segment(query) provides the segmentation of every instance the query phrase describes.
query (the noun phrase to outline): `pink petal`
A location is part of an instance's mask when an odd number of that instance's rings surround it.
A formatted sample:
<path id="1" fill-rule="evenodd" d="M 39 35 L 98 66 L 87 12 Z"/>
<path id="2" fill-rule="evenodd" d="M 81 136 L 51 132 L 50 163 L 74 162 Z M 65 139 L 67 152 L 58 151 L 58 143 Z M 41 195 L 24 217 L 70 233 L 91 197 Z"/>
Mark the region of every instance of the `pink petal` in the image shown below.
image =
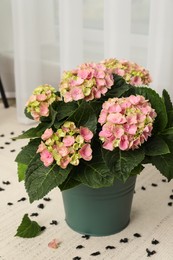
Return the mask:
<path id="1" fill-rule="evenodd" d="M 49 115 L 49 111 L 48 106 L 49 106 L 48 103 L 41 103 L 40 108 L 40 115 L 43 116 L 48 116 Z"/>
<path id="2" fill-rule="evenodd" d="M 129 145 L 129 140 L 128 142 L 127 137 L 125 134 L 123 137 L 122 135 L 119 146 L 120 150 L 127 150 Z"/>
<path id="3" fill-rule="evenodd" d="M 60 155 L 64 157 L 65 156 L 67 156 L 69 152 L 68 153 L 68 148 L 65 146 L 60 146 L 62 147 L 57 147 L 57 150 Z"/>
<path id="4" fill-rule="evenodd" d="M 87 144 L 83 145 L 81 149 L 80 148 L 79 153 L 84 160 L 89 161 L 92 159 L 92 150 L 90 144 Z"/>
<path id="5" fill-rule="evenodd" d="M 43 139 L 41 140 L 46 140 L 50 138 L 53 134 L 53 130 L 50 128 L 51 129 L 46 129 L 44 133 L 43 133 L 41 137 Z"/>
<path id="6" fill-rule="evenodd" d="M 44 94 L 38 94 L 37 96 L 36 94 L 36 99 L 39 101 L 45 101 L 47 98 L 48 97 Z"/>
<path id="7" fill-rule="evenodd" d="M 99 117 L 98 121 L 101 125 L 105 123 L 106 122 L 107 114 L 107 110 L 102 109 L 102 110 Z"/>
<path id="8" fill-rule="evenodd" d="M 67 147 L 68 147 L 74 144 L 75 140 L 73 136 L 67 136 L 63 138 L 63 144 Z"/>
<path id="9" fill-rule="evenodd" d="M 70 157 L 68 156 L 66 156 L 62 158 L 61 157 L 60 166 L 63 170 L 64 169 L 67 167 L 70 162 Z"/>
<path id="10" fill-rule="evenodd" d="M 80 127 L 80 135 L 83 137 L 86 142 L 90 142 L 93 137 L 93 133 L 86 127 Z"/>
<path id="11" fill-rule="evenodd" d="M 107 150 L 113 151 L 114 148 L 113 143 L 112 141 L 107 141 L 103 143 L 103 148 Z"/>
<path id="12" fill-rule="evenodd" d="M 36 153 L 39 153 L 46 149 L 46 146 L 42 141 L 40 145 L 39 145 L 37 150 Z"/>
<path id="13" fill-rule="evenodd" d="M 126 118 L 120 113 L 112 113 L 107 116 L 107 121 L 112 123 L 121 124 L 125 123 L 126 122 Z"/>
<path id="14" fill-rule="evenodd" d="M 41 160 L 47 168 L 49 166 L 53 163 L 54 159 L 51 153 L 47 150 L 44 150 L 40 153 L 41 157 L 40 155 L 40 160 Z"/>
<path id="15" fill-rule="evenodd" d="M 84 95 L 82 89 L 79 87 L 75 87 L 71 89 L 71 93 L 72 99 L 76 101 L 84 98 Z"/>
<path id="16" fill-rule="evenodd" d="M 57 239 L 54 239 L 48 243 L 48 247 L 51 248 L 55 249 L 59 247 L 60 243 Z"/>

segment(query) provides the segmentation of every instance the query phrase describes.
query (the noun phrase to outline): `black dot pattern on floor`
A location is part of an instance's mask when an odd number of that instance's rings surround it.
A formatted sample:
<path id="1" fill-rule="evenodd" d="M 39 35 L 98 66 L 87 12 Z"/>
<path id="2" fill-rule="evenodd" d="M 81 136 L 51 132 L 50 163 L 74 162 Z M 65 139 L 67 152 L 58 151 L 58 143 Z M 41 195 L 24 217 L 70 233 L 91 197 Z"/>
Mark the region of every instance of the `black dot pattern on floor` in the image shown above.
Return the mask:
<path id="1" fill-rule="evenodd" d="M 125 239 L 121 239 L 120 242 L 121 243 L 128 243 L 129 239 L 128 241 L 128 238 L 123 238 Z"/>
<path id="2" fill-rule="evenodd" d="M 76 256 L 72 259 L 75 260 L 80 260 L 82 258 L 78 256 Z"/>
<path id="3" fill-rule="evenodd" d="M 2 183 L 5 185 L 9 185 L 12 184 L 8 181 L 3 181 Z"/>
<path id="4" fill-rule="evenodd" d="M 113 246 L 109 246 L 109 245 L 105 247 L 106 250 L 111 249 L 111 250 L 117 248 Z"/>
<path id="5" fill-rule="evenodd" d="M 49 224 L 52 225 L 58 225 L 58 221 L 54 220 L 51 220 L 53 221 Z"/>
<path id="6" fill-rule="evenodd" d="M 41 231 L 44 231 L 46 228 L 47 227 L 43 226 L 41 227 Z"/>
<path id="7" fill-rule="evenodd" d="M 139 238 L 140 236 L 141 238 L 141 234 L 137 233 L 135 233 L 134 236 L 135 237 Z"/>
<path id="8" fill-rule="evenodd" d="M 90 235 L 83 235 L 82 238 L 85 238 L 87 241 L 90 237 Z"/>
<path id="9" fill-rule="evenodd" d="M 12 202 L 8 202 L 7 204 L 8 206 L 12 206 L 14 204 Z"/>
<path id="10" fill-rule="evenodd" d="M 170 195 L 169 199 L 170 198 L 172 201 L 173 199 L 173 195 Z"/>
<path id="11" fill-rule="evenodd" d="M 152 183 L 151 186 L 156 187 L 159 185 L 155 183 Z"/>
<path id="12" fill-rule="evenodd" d="M 101 254 L 99 251 L 97 251 L 90 254 L 92 256 L 97 256 Z"/>
<path id="13" fill-rule="evenodd" d="M 45 205 L 44 207 L 44 204 L 40 203 L 37 207 L 41 209 L 44 209 Z"/>
<path id="14" fill-rule="evenodd" d="M 43 199 L 43 200 L 49 202 L 47 201 L 51 201 L 51 199 L 47 197 L 46 199 L 46 197 L 44 198 Z"/>
<path id="15" fill-rule="evenodd" d="M 151 243 L 155 245 L 159 244 L 159 241 L 155 239 L 153 239 Z"/>
<path id="16" fill-rule="evenodd" d="M 85 247 L 83 245 L 79 245 L 75 248 L 77 249 L 81 249 Z"/>
<path id="17" fill-rule="evenodd" d="M 152 255 L 156 254 L 156 251 L 154 250 L 151 251 L 147 248 L 146 247 L 147 257 L 153 256 Z"/>
<path id="18" fill-rule="evenodd" d="M 17 201 L 17 202 L 21 202 L 26 200 L 25 196 L 24 198 L 23 196 L 22 198 Z"/>

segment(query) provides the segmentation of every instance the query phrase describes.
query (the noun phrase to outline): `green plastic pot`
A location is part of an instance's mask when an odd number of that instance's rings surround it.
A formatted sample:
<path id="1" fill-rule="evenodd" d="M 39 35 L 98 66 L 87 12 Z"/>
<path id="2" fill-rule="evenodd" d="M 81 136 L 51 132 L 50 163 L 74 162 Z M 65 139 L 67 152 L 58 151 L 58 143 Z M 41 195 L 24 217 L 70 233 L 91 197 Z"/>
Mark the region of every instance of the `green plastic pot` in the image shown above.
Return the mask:
<path id="1" fill-rule="evenodd" d="M 122 230 L 129 224 L 131 208 L 135 185 L 136 180 L 136 176 L 132 176 L 124 183 L 117 180 L 113 186 L 109 187 L 95 189 L 84 185 L 80 185 L 62 192 L 62 196 L 64 204 L 65 214 L 65 218 L 66 222 L 70 228 L 77 232 L 82 234 L 86 234 L 94 236 L 106 236 L 114 234 Z"/>

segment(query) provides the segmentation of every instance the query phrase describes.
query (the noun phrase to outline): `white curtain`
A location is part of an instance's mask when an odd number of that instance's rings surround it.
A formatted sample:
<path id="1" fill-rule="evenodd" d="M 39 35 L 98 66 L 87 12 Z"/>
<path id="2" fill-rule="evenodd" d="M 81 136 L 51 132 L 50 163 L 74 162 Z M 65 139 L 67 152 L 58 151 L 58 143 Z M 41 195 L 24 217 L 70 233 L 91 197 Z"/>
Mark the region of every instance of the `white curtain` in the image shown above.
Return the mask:
<path id="1" fill-rule="evenodd" d="M 173 13 L 172 15 L 173 7 L 173 0 L 152 0 L 150 8 L 150 28 L 149 32 L 148 51 L 147 63 L 153 79 L 153 83 L 152 85 L 155 89 L 161 93 L 165 87 L 171 95 L 172 100 L 173 98 L 173 40 Z"/>
<path id="2" fill-rule="evenodd" d="M 88 61 L 89 57 L 93 61 L 114 57 L 132 60 L 148 68 L 151 72 L 153 80 L 153 88 L 161 92 L 163 88 L 168 89 L 173 98 L 173 90 L 171 89 L 173 77 L 173 17 L 172 13 L 173 7 L 173 0 L 142 0 L 140 1 L 134 0 L 54 0 L 12 0 L 14 42 L 15 75 L 17 107 L 17 115 L 20 122 L 27 122 L 23 113 L 25 103 L 34 88 L 39 84 L 46 83 L 57 82 L 57 86 L 60 79 L 58 75 L 64 71 L 75 67 L 80 63 Z M 43 67 L 45 56 L 48 61 Z"/>

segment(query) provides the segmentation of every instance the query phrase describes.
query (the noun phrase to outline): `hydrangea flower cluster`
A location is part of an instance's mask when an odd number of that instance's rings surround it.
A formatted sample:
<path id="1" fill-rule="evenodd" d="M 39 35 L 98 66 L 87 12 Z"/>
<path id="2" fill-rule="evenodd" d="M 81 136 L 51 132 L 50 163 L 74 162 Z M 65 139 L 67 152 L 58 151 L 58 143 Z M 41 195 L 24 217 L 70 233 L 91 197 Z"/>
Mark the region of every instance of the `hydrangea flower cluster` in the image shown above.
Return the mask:
<path id="1" fill-rule="evenodd" d="M 79 164 L 79 159 L 82 158 L 87 161 L 90 161 L 92 158 L 92 150 L 90 144 L 93 134 L 87 127 L 83 127 L 77 128 L 74 123 L 70 121 L 66 121 L 55 133 L 52 129 L 46 129 L 41 137 L 42 141 L 38 148 L 37 153 L 40 153 L 40 158 L 46 167 L 50 166 L 55 160 L 57 165 L 64 169 L 68 166 L 69 163 L 75 166 Z"/>
<path id="2" fill-rule="evenodd" d="M 101 62 L 101 63 L 105 65 L 111 71 L 109 72 L 114 73 L 123 77 L 127 83 L 128 83 L 135 86 L 143 85 L 147 85 L 152 81 L 150 76 L 149 71 L 135 63 L 125 60 L 111 59 L 107 59 Z"/>
<path id="3" fill-rule="evenodd" d="M 151 136 L 151 132 L 153 128 L 153 123 L 156 116 L 156 112 L 151 106 L 151 104 L 142 96 L 138 95 L 136 96 L 132 95 L 128 97 L 118 98 L 111 98 L 103 103 L 101 112 L 98 121 L 102 125 L 102 129 L 99 133 L 99 137 L 103 144 L 103 148 L 111 151 L 118 146 L 122 150 L 136 149 L 145 141 Z"/>
<path id="4" fill-rule="evenodd" d="M 86 63 L 81 65 L 76 69 L 71 71 L 67 71 L 63 73 L 62 80 L 60 84 L 60 91 L 61 95 L 64 99 L 64 102 L 70 102 L 74 100 L 76 101 L 82 99 L 84 99 L 88 101 L 91 100 L 100 98 L 102 94 L 103 95 L 110 89 L 113 84 L 113 77 L 111 73 L 109 73 L 109 70 L 103 65 L 105 64 L 95 63 Z"/>
<path id="5" fill-rule="evenodd" d="M 56 99 L 56 93 L 55 95 L 56 89 L 51 86 L 47 84 L 39 86 L 36 88 L 35 88 L 32 94 L 26 104 L 27 112 L 30 112 L 35 121 L 39 121 L 42 116 L 46 117 L 49 116 L 49 105 L 53 103 Z"/>

